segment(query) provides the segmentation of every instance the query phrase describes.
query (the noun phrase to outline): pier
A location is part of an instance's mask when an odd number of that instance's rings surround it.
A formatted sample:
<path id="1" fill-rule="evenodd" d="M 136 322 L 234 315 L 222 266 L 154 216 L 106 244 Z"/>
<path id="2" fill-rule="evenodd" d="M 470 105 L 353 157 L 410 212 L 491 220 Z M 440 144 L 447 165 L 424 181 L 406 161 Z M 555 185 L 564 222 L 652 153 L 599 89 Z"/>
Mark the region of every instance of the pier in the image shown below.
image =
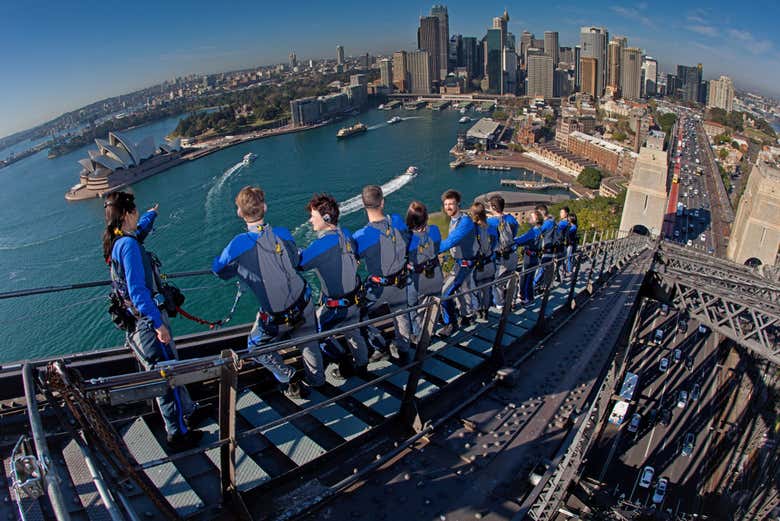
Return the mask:
<path id="1" fill-rule="evenodd" d="M 568 189 L 572 186 L 568 183 L 549 183 L 532 181 L 505 179 L 501 179 L 500 184 L 504 186 L 513 186 L 518 189 L 532 190 L 534 191 L 552 189 Z"/>

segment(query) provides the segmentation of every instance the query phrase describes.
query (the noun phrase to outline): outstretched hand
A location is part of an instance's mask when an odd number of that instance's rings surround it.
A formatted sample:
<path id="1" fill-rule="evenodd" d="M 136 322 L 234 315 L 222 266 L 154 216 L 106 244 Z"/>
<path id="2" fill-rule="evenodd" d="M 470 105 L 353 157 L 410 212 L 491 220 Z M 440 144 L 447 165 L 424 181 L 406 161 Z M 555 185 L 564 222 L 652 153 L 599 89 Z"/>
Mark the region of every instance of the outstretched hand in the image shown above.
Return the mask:
<path id="1" fill-rule="evenodd" d="M 154 206 L 150 207 L 148 211 L 153 211 L 157 212 L 159 207 L 159 203 L 155 203 Z"/>

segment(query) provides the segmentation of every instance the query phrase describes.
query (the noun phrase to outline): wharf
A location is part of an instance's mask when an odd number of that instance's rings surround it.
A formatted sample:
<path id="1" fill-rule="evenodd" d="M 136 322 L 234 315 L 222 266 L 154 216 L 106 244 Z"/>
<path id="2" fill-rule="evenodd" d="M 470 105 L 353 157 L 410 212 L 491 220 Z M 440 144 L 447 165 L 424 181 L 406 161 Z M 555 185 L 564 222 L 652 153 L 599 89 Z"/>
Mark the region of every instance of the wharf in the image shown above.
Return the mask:
<path id="1" fill-rule="evenodd" d="M 522 189 L 534 191 L 552 189 L 568 189 L 571 187 L 570 183 L 546 183 L 530 181 L 507 179 L 501 179 L 500 184 L 504 186 L 513 186 L 518 189 Z"/>

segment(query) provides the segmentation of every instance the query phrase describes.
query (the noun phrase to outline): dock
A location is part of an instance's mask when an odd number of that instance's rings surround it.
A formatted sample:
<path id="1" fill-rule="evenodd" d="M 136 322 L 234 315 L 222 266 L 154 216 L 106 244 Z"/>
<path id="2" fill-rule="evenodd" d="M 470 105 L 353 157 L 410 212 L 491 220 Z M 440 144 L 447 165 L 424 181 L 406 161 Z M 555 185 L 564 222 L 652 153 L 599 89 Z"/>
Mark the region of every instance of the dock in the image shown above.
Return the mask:
<path id="1" fill-rule="evenodd" d="M 403 108 L 406 110 L 418 110 L 425 106 L 426 102 L 421 100 L 417 100 L 415 101 L 410 101 L 403 104 Z"/>
<path id="2" fill-rule="evenodd" d="M 429 104 L 429 108 L 435 111 L 439 111 L 444 109 L 448 107 L 451 103 L 449 100 L 443 100 L 435 102 Z"/>
<path id="3" fill-rule="evenodd" d="M 513 186 L 518 189 L 524 190 L 539 191 L 551 189 L 571 189 L 571 183 L 548 183 L 532 181 L 505 179 L 500 179 L 500 184 L 504 186 Z"/>

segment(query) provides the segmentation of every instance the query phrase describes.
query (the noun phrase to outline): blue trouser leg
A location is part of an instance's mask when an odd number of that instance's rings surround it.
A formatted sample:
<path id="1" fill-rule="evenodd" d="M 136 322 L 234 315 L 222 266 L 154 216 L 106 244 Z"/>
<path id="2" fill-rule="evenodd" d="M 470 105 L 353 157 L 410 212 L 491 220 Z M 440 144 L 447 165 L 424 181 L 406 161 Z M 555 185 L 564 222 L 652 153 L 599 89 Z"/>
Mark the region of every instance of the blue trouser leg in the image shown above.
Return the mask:
<path id="1" fill-rule="evenodd" d="M 139 361 L 146 370 L 152 369 L 160 362 L 177 359 L 176 349 L 173 340 L 167 345 L 162 344 L 157 338 L 156 332 L 150 319 L 143 317 L 138 320 L 135 330 L 127 335 L 127 343 L 134 352 Z M 193 404 L 186 387 L 180 387 L 169 388 L 164 395 L 157 398 L 157 402 L 168 434 L 184 434 L 188 431 L 185 420 L 192 413 Z M 166 315 L 163 311 L 162 316 L 164 324 L 170 329 Z"/>
<path id="2" fill-rule="evenodd" d="M 537 286 L 541 282 L 548 283 L 547 277 L 548 273 L 551 273 L 552 265 L 546 265 L 536 270 L 533 281 L 534 286 Z M 547 263 L 553 260 L 553 254 L 543 254 L 540 261 L 542 264 Z"/>
<path id="3" fill-rule="evenodd" d="M 325 306 L 321 306 L 318 310 L 317 315 L 320 331 L 327 331 L 335 328 L 357 323 L 359 320 L 359 311 L 357 306 L 351 306 L 347 308 L 329 308 Z M 343 334 L 353 356 L 355 366 L 360 367 L 365 366 L 368 362 L 368 349 L 364 338 L 358 328 Z"/>
<path id="4" fill-rule="evenodd" d="M 373 308 L 386 304 L 391 312 L 401 307 L 406 307 L 407 303 L 407 287 L 400 288 L 396 286 L 381 286 L 373 284 L 367 284 L 366 295 L 366 313 L 370 313 Z M 412 333 L 412 325 L 408 313 L 399 315 L 393 318 L 394 326 L 394 343 L 399 352 L 409 351 Z"/>
<path id="5" fill-rule="evenodd" d="M 533 301 L 534 272 L 533 267 L 538 266 L 538 257 L 523 254 L 523 268 L 525 272 L 522 277 L 521 286 L 522 292 L 521 290 L 522 298 L 526 301 Z"/>
<path id="6" fill-rule="evenodd" d="M 445 282 L 441 297 L 444 299 L 456 293 L 463 285 L 465 290 L 471 286 L 467 283 L 471 277 L 473 271 L 473 267 L 463 267 L 456 263 L 453 276 L 449 277 L 447 282 Z M 442 320 L 446 325 L 454 321 L 455 313 L 455 297 L 442 301 Z M 468 315 L 468 309 L 462 309 L 461 315 Z M 460 303 L 463 307 L 463 302 Z"/>
<path id="7" fill-rule="evenodd" d="M 566 264 L 568 273 L 571 273 L 573 269 L 573 262 L 574 246 L 570 245 L 566 247 L 566 252 L 567 260 Z"/>
<path id="8" fill-rule="evenodd" d="M 495 279 L 499 279 L 507 275 L 516 270 L 518 262 L 518 256 L 517 252 L 512 252 L 508 259 L 499 259 L 496 264 L 497 265 Z M 506 282 L 494 286 L 493 291 L 493 298 L 496 306 L 504 306 L 504 294 L 508 283 Z"/>

